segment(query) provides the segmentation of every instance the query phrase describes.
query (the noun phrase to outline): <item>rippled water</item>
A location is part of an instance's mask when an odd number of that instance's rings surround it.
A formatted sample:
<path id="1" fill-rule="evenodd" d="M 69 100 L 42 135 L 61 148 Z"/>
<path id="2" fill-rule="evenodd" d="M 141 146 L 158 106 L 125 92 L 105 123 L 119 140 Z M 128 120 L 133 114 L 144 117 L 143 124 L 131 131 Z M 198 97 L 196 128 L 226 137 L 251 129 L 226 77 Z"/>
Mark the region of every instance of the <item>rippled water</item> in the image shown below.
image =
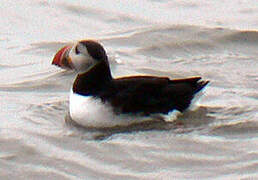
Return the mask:
<path id="1" fill-rule="evenodd" d="M 145 0 L 140 2 L 135 0 L 117 3 L 106 0 L 101 3 L 97 1 L 75 1 L 36 1 L 28 0 L 16 2 L 7 0 L 0 3 L 0 107 L 0 179 L 165 179 L 258 179 L 258 51 L 258 34 L 257 30 L 258 6 L 255 1 L 226 2 L 222 1 L 163 1 Z M 56 51 L 66 43 L 85 38 L 97 39 L 106 47 L 110 60 L 113 76 L 120 76 L 134 74 L 148 74 L 178 78 L 192 76 L 200 76 L 211 81 L 204 94 L 193 110 L 187 112 L 170 124 L 153 123 L 123 128 L 96 130 L 83 128 L 70 121 L 67 114 L 69 90 L 76 75 L 72 72 L 61 70 L 51 65 L 51 61 Z"/>

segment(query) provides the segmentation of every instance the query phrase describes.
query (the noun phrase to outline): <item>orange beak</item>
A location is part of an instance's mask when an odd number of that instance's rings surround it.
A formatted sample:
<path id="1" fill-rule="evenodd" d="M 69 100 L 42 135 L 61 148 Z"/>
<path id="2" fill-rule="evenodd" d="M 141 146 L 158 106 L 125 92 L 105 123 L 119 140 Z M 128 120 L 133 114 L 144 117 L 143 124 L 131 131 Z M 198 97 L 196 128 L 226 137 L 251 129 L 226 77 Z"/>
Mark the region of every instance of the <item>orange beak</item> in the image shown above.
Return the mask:
<path id="1" fill-rule="evenodd" d="M 64 46 L 66 47 L 61 48 L 55 55 L 53 59 L 52 64 L 53 64 L 60 67 L 64 69 L 73 69 L 72 61 L 71 60 L 69 56 L 68 57 L 69 51 L 70 51 L 72 47 L 70 46 Z"/>

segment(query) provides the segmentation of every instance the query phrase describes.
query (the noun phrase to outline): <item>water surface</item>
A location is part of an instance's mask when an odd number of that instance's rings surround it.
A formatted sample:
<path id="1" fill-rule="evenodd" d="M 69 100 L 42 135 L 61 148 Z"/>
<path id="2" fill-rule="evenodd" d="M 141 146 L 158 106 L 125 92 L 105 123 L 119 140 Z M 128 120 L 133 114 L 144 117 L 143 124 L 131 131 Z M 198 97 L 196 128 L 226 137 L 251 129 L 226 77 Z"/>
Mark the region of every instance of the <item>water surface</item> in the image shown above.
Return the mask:
<path id="1" fill-rule="evenodd" d="M 172 179 L 258 179 L 258 112 L 258 34 L 257 30 L 258 6 L 255 1 L 226 2 L 222 1 L 211 2 L 202 0 L 194 1 L 145 0 L 140 2 L 135 0 L 118 3 L 108 0 L 100 2 L 86 1 L 38 1 L 27 0 L 18 2 L 6 0 L 0 3 L 0 104 L 1 108 L 0 139 L 0 179 Z M 70 122 L 67 116 L 69 91 L 75 76 L 73 72 L 61 70 L 51 65 L 52 58 L 56 51 L 65 44 L 84 38 L 96 39 L 102 43 L 107 50 L 111 65 L 112 73 L 115 77 L 134 74 L 149 74 L 174 78 L 181 78 L 191 76 L 200 76 L 211 81 L 204 94 L 193 111 L 188 111 L 170 124 L 155 123 L 142 126 L 108 130 L 85 129 Z"/>

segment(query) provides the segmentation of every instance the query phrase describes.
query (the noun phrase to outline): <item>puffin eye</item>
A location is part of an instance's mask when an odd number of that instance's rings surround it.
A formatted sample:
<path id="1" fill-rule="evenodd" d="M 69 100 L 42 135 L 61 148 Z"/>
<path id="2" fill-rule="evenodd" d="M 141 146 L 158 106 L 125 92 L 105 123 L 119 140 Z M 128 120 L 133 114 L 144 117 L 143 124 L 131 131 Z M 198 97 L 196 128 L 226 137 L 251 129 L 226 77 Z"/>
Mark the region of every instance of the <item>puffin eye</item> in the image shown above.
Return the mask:
<path id="1" fill-rule="evenodd" d="M 75 52 L 77 55 L 80 54 L 79 49 L 78 51 L 78 46 L 75 47 Z"/>

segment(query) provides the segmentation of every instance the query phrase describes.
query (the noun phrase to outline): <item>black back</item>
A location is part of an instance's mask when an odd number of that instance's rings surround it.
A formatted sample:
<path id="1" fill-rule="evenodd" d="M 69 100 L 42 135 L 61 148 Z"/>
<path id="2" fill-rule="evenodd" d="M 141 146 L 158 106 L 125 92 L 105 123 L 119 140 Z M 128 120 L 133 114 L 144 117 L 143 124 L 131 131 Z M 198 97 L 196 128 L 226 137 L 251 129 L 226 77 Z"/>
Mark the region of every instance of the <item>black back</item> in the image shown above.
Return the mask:
<path id="1" fill-rule="evenodd" d="M 163 113 L 167 114 L 170 110 L 176 109 L 182 112 L 189 107 L 191 101 L 196 93 L 200 91 L 208 82 L 200 81 L 201 77 L 196 77 L 192 78 L 177 80 L 170 80 L 167 78 L 161 78 L 149 76 L 136 76 L 134 77 L 125 78 L 117 79 L 113 80 L 112 85 L 112 93 L 107 93 L 99 94 L 103 101 L 107 101 L 112 104 L 116 108 L 117 112 L 128 113 L 143 113 L 144 115 L 148 115 L 152 113 Z"/>

